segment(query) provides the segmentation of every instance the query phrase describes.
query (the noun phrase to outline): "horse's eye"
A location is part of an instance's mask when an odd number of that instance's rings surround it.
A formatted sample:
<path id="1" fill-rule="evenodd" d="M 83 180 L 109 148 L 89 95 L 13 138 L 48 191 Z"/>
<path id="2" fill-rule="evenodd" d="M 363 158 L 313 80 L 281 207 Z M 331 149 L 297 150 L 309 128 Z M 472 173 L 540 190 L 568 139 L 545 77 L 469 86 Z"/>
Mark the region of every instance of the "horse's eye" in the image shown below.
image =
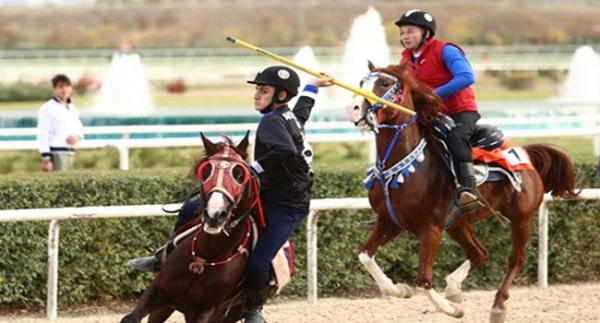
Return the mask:
<path id="1" fill-rule="evenodd" d="M 390 86 L 390 83 L 386 82 L 387 81 L 382 81 L 381 86 L 386 88 Z"/>
<path id="2" fill-rule="evenodd" d="M 243 169 L 242 166 L 236 165 L 232 170 L 232 176 L 235 181 L 239 184 L 243 184 L 246 174 Z"/>
<path id="3" fill-rule="evenodd" d="M 201 173 L 200 172 L 201 178 L 198 178 L 202 181 L 205 181 L 210 177 L 213 172 L 213 165 L 209 163 L 206 163 L 208 164 L 202 166 Z"/>

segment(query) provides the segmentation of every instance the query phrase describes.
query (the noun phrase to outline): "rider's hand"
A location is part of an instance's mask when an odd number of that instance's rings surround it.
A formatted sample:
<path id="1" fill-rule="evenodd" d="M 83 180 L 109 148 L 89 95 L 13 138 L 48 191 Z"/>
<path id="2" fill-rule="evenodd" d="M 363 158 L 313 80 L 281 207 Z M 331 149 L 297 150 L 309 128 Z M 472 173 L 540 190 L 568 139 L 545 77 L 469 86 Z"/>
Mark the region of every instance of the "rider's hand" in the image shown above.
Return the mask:
<path id="1" fill-rule="evenodd" d="M 318 87 L 327 87 L 333 85 L 333 83 L 334 77 L 332 77 L 328 75 L 323 73 L 324 76 L 326 76 L 326 78 L 317 78 L 309 80 L 307 83 Z"/>

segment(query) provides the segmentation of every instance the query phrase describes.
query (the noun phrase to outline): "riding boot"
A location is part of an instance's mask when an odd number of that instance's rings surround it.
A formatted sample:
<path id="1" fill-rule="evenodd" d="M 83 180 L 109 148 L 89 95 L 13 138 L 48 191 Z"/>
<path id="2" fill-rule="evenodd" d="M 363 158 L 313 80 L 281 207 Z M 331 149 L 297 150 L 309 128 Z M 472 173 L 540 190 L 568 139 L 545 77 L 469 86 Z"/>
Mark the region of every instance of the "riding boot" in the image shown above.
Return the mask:
<path id="1" fill-rule="evenodd" d="M 264 323 L 266 322 L 263 316 L 262 311 L 263 305 L 266 303 L 270 290 L 269 286 L 265 288 L 257 291 L 246 289 L 246 312 L 244 316 L 244 323 Z"/>
<path id="2" fill-rule="evenodd" d="M 479 199 L 476 187 L 476 180 L 474 174 L 474 170 L 473 163 L 469 162 L 464 162 L 459 164 L 456 170 L 459 187 L 456 189 L 447 212 L 448 216 L 446 223 L 446 228 L 450 227 L 458 217 L 458 215 L 470 213 L 478 209 L 483 206 Z"/>
<path id="3" fill-rule="evenodd" d="M 482 206 L 479 200 L 478 194 L 476 190 L 476 181 L 474 173 L 474 167 L 472 162 L 464 162 L 459 164 L 457 177 L 460 185 L 457 189 L 455 194 L 458 198 L 458 203 L 460 208 L 461 214 L 464 214 L 472 212 Z"/>
<path id="4" fill-rule="evenodd" d="M 154 256 L 143 257 L 129 260 L 129 264 L 135 269 L 140 271 L 149 272 L 155 272 L 153 273 L 159 272 L 162 266 L 163 259 L 167 258 L 165 252 L 167 248 L 171 243 L 169 240 L 169 243 L 161 247 L 155 252 Z"/>

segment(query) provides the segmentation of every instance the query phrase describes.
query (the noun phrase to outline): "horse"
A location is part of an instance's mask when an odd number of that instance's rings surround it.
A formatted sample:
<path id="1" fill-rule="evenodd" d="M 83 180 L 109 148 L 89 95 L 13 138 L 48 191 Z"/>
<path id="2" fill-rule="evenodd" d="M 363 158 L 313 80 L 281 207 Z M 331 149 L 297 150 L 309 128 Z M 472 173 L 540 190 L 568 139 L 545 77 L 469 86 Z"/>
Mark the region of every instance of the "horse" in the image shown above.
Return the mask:
<path id="1" fill-rule="evenodd" d="M 372 186 L 368 193 L 369 202 L 377 217 L 376 223 L 366 241 L 359 251 L 359 259 L 375 280 L 383 293 L 402 298 L 410 298 L 413 294 L 412 287 L 403 283 L 394 284 L 384 273 L 374 260 L 376 250 L 403 232 L 413 233 L 419 241 L 418 253 L 419 261 L 416 283 L 417 290 L 425 293 L 438 311 L 456 318 L 463 317 L 461 284 L 468 274 L 489 258 L 489 254 L 475 237 L 472 228 L 474 224 L 493 214 L 500 214 L 509 221 L 511 230 L 512 248 L 508 263 L 508 271 L 503 282 L 495 295 L 490 315 L 490 323 L 505 322 L 507 315 L 507 301 L 512 282 L 525 261 L 525 247 L 529 238 L 531 220 L 542 201 L 545 192 L 551 192 L 553 197 L 572 198 L 579 194 L 575 189 L 573 164 L 565 154 L 547 145 L 535 144 L 522 147 L 531 162 L 530 169 L 517 170 L 515 176 L 521 179 L 520 190 L 507 179 L 485 183 L 478 187 L 478 193 L 486 205 L 470 213 L 462 214 L 449 226 L 447 212 L 456 187 L 454 177 L 442 158 L 435 132 L 431 124 L 440 119 L 443 103 L 431 89 L 417 80 L 409 73 L 407 64 L 391 65 L 384 68 L 377 68 L 369 61 L 370 74 L 361 81 L 361 88 L 416 112 L 414 116 L 368 100 L 358 95 L 346 106 L 347 118 L 363 131 L 373 131 L 376 136 L 377 161 L 371 171 Z M 436 292 L 432 284 L 433 266 L 439 248 L 441 236 L 444 231 L 459 244 L 468 259 L 446 278 L 445 298 Z"/>
<path id="2" fill-rule="evenodd" d="M 204 157 L 197 160 L 193 168 L 193 174 L 200 180 L 200 190 L 204 206 L 199 212 L 202 221 L 196 225 L 196 230 L 179 242 L 163 263 L 161 270 L 141 296 L 137 305 L 133 311 L 122 319 L 120 323 L 139 323 L 143 317 L 150 314 L 149 323 L 163 323 L 176 310 L 184 314 L 186 322 L 202 323 L 209 322 L 238 322 L 242 317 L 242 306 L 245 297 L 242 287 L 246 263 L 252 240 L 256 237 L 252 218 L 249 214 L 253 207 L 259 205 L 257 185 L 250 173 L 246 161 L 249 142 L 247 134 L 236 147 L 228 137 L 225 142 L 213 143 L 201 133 L 206 153 Z"/>

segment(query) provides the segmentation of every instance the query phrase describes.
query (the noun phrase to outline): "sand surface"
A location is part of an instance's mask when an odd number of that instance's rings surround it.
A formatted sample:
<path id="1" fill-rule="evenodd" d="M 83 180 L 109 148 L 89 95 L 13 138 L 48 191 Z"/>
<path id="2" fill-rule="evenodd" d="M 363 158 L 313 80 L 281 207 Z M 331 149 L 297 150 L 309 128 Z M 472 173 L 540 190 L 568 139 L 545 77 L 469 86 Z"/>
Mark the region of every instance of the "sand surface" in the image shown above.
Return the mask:
<path id="1" fill-rule="evenodd" d="M 417 322 L 443 323 L 448 322 L 489 322 L 489 312 L 496 291 L 469 291 L 464 293 L 463 309 L 466 315 L 460 319 L 454 319 L 443 314 L 437 313 L 425 295 L 418 293 L 410 299 L 379 298 L 359 299 L 335 298 L 321 298 L 316 305 L 311 305 L 302 300 L 279 302 L 265 306 L 266 319 L 270 323 L 321 323 L 342 322 L 346 323 Z M 506 322 L 527 323 L 579 322 L 584 323 L 600 323 L 600 282 L 572 285 L 554 285 L 545 290 L 534 287 L 515 287 L 511 289 L 511 296 L 508 302 L 508 317 Z M 56 322 L 73 323 L 118 323 L 127 310 L 119 312 L 109 309 L 100 309 L 98 314 L 78 316 L 72 313 L 59 311 L 59 318 Z M 37 323 L 48 322 L 45 318 L 22 316 L 2 316 L 0 322 L 27 323 Z M 166 322 L 175 323 L 184 323 L 183 317 L 179 314 L 175 314 Z"/>

